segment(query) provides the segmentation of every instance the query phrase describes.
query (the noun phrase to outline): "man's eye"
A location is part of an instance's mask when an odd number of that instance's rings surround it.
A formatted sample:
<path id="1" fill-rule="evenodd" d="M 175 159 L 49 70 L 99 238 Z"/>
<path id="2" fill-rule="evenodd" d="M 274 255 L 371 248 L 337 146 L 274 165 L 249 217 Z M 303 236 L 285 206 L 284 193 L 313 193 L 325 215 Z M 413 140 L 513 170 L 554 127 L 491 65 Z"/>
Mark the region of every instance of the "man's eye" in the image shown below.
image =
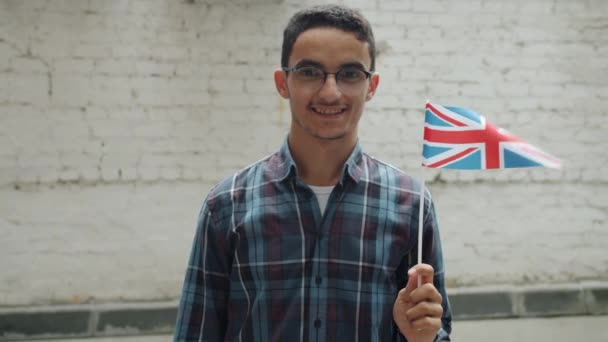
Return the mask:
<path id="1" fill-rule="evenodd" d="M 339 72 L 339 78 L 345 81 L 357 81 L 363 79 L 365 74 L 361 70 L 357 69 L 344 69 Z"/>
<path id="2" fill-rule="evenodd" d="M 309 67 L 305 67 L 297 70 L 298 75 L 299 75 L 306 78 L 312 78 L 310 79 L 317 78 L 323 78 L 323 72 L 320 70 L 316 68 Z"/>

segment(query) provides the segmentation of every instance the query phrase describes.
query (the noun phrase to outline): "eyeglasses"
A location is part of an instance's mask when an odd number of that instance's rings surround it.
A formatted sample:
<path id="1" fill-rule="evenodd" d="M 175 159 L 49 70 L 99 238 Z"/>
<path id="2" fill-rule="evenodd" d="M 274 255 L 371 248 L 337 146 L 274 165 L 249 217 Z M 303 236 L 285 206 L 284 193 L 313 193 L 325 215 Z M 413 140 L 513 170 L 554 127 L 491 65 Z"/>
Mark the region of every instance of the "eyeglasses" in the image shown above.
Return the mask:
<path id="1" fill-rule="evenodd" d="M 294 79 L 300 87 L 306 87 L 314 91 L 317 91 L 323 87 L 328 75 L 332 74 L 335 77 L 336 83 L 341 92 L 348 94 L 356 94 L 364 87 L 365 83 L 364 81 L 369 78 L 372 74 L 371 72 L 355 67 L 346 67 L 341 69 L 334 73 L 330 73 L 318 67 L 312 66 L 304 66 L 300 67 L 282 67 L 284 71 L 293 73 Z"/>

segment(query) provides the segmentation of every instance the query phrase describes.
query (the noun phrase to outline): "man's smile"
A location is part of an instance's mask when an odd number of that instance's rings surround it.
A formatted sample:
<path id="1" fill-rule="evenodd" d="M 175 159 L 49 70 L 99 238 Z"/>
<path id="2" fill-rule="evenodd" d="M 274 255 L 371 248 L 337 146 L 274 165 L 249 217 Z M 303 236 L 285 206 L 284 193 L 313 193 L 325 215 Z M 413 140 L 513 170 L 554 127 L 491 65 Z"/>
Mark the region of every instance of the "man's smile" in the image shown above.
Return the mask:
<path id="1" fill-rule="evenodd" d="M 342 107 L 328 106 L 314 106 L 316 105 L 310 106 L 310 108 L 315 113 L 327 116 L 339 115 L 345 112 L 347 108 L 343 106 Z"/>

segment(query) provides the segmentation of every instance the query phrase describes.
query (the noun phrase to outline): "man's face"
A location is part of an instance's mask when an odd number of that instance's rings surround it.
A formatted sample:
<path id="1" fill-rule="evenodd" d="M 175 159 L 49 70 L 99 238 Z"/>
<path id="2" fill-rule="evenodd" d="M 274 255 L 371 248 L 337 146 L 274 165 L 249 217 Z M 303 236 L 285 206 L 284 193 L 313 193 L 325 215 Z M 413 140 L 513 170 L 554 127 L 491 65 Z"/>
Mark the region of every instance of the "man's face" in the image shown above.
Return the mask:
<path id="1" fill-rule="evenodd" d="M 357 127 L 364 108 L 364 103 L 372 98 L 378 83 L 378 75 L 374 74 L 358 83 L 346 85 L 336 81 L 335 75 L 328 75 L 324 83 L 318 86 L 305 82 L 294 73 L 278 70 L 275 74 L 275 80 L 278 91 L 285 98 L 289 99 L 292 115 L 292 121 L 290 134 L 291 138 L 301 139 L 307 137 L 329 140 L 344 139 L 350 142 L 355 142 L 357 135 Z M 346 67 L 357 68 L 368 71 L 371 65 L 368 44 L 357 39 L 355 34 L 332 28 L 313 28 L 300 34 L 294 44 L 288 66 L 293 67 L 315 66 L 329 73 L 334 73 Z"/>

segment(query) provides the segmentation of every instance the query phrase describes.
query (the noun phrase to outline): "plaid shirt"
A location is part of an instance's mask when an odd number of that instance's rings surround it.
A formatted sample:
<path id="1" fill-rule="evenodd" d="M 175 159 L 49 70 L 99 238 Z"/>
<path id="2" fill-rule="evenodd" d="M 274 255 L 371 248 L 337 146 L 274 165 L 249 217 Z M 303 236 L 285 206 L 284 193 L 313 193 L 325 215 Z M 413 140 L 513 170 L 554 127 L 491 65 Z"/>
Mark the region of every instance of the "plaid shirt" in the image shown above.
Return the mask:
<path id="1" fill-rule="evenodd" d="M 175 341 L 405 341 L 393 321 L 392 310 L 397 292 L 407 284 L 407 270 L 417 263 L 418 200 L 420 185 L 404 173 L 363 153 L 358 143 L 345 164 L 341 180 L 331 193 L 325 213 L 321 214 L 315 194 L 297 175 L 294 161 L 285 142 L 280 151 L 238 172 L 212 189 L 202 207 L 184 284 L 175 332 Z M 436 341 L 450 341 L 451 311 L 445 290 L 442 253 L 434 207 L 427 191 L 424 221 L 423 262 L 430 264 L 435 268 L 434 284 L 443 296 L 443 326 Z"/>

